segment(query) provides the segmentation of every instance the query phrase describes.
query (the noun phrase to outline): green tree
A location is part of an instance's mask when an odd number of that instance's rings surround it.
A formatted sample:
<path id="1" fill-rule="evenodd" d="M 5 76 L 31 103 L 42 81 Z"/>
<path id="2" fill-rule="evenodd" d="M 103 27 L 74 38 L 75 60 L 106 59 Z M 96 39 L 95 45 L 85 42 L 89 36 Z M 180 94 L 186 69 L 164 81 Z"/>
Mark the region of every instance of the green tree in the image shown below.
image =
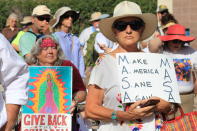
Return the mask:
<path id="1" fill-rule="evenodd" d="M 54 14 L 57 9 L 63 6 L 68 6 L 72 9 L 80 12 L 80 16 L 79 20 L 75 22 L 73 29 L 73 33 L 78 34 L 86 27 L 90 25 L 89 21 L 91 13 L 96 12 L 94 11 L 99 11 L 103 13 L 107 13 L 111 15 L 112 17 L 114 7 L 120 2 L 124 0 L 0 0 L 0 16 L 1 14 L 0 21 L 0 29 L 1 29 L 5 26 L 6 20 L 10 13 L 12 12 L 16 12 L 21 17 L 27 15 L 31 15 L 33 9 L 36 5 L 43 4 L 47 5 L 51 10 L 52 14 Z M 135 2 L 141 6 L 143 12 L 148 12 L 155 13 L 156 7 L 156 0 L 128 0 Z"/>

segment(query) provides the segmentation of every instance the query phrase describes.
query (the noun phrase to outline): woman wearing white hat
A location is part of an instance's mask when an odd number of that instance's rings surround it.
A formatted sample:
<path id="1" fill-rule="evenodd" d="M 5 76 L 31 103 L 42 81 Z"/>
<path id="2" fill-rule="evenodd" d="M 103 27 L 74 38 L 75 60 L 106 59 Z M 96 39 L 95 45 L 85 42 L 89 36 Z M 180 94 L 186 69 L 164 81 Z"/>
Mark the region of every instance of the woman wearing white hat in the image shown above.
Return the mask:
<path id="1" fill-rule="evenodd" d="M 85 76 L 85 67 L 82 54 L 80 47 L 80 42 L 78 37 L 71 33 L 71 31 L 73 24 L 79 17 L 79 12 L 73 10 L 69 7 L 62 7 L 58 9 L 55 14 L 54 17 L 56 20 L 52 27 L 55 29 L 55 33 L 54 34 L 60 44 L 61 47 L 67 59 L 71 61 L 78 69 L 79 70 L 82 77 L 84 78 Z"/>
<path id="2" fill-rule="evenodd" d="M 128 110 L 126 111 L 122 108 L 122 104 L 119 98 L 120 94 L 120 89 L 121 87 L 119 83 L 118 74 L 116 65 L 116 61 L 115 57 L 116 53 L 131 52 L 141 52 L 137 45 L 138 41 L 143 40 L 152 35 L 156 28 L 157 24 L 156 16 L 152 14 L 148 13 L 142 14 L 140 7 L 135 3 L 127 1 L 123 1 L 115 7 L 113 17 L 104 19 L 100 22 L 99 27 L 102 33 L 109 39 L 119 44 L 119 47 L 107 55 L 104 56 L 101 60 L 94 68 L 91 74 L 88 90 L 88 94 L 86 102 L 86 116 L 93 119 L 100 120 L 100 123 L 98 131 L 129 131 L 134 130 L 153 131 L 157 128 L 161 128 L 160 124 L 155 127 L 154 116 L 153 117 L 154 111 L 167 113 L 171 108 L 171 104 L 161 99 L 156 97 L 150 99 L 155 99 L 161 101 L 155 105 L 145 107 L 141 108 L 136 108 L 140 105 L 146 103 L 147 100 L 140 100 L 129 106 Z M 140 119 L 148 118 L 149 118 L 149 124 L 145 123 L 140 125 L 140 124 L 136 122 Z M 146 127 L 150 127 L 151 125 L 151 129 Z"/>

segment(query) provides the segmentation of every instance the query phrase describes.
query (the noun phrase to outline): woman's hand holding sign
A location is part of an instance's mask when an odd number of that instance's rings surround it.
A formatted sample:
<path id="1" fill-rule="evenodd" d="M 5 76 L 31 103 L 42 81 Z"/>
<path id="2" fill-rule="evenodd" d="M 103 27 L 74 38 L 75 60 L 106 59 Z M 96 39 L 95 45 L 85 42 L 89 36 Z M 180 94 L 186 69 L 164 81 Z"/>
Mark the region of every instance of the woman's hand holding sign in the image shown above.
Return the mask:
<path id="1" fill-rule="evenodd" d="M 145 105 L 147 105 L 145 104 L 150 102 L 150 100 L 141 100 L 139 101 L 138 101 L 132 104 L 127 107 L 126 112 L 128 113 L 128 117 L 131 117 L 127 120 L 135 120 L 147 117 L 152 115 L 153 114 L 156 107 L 156 104 L 150 103 L 152 104 L 142 107 L 140 106 Z"/>

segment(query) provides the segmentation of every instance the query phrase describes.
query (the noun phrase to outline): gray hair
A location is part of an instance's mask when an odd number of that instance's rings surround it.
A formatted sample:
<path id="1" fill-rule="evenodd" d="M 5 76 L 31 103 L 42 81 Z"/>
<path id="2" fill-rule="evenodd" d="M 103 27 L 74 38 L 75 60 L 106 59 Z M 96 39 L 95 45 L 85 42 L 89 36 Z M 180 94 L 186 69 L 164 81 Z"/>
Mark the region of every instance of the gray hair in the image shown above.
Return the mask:
<path id="1" fill-rule="evenodd" d="M 55 38 L 53 36 L 49 35 L 46 35 L 42 37 L 37 40 L 34 47 L 32 49 L 30 53 L 30 56 L 25 59 L 28 64 L 33 65 L 39 65 L 39 61 L 37 57 L 40 53 L 42 49 L 40 46 L 40 43 L 41 45 L 43 39 L 47 38 L 51 38 L 57 45 L 57 53 L 58 51 L 57 56 L 57 60 L 55 62 L 54 66 L 61 66 L 62 62 L 65 58 L 64 54 L 59 44 Z"/>
<path id="2" fill-rule="evenodd" d="M 12 19 L 16 19 L 18 22 L 18 18 L 17 14 L 13 13 L 11 13 L 8 17 L 6 21 L 6 26 L 10 26 L 10 20 Z"/>

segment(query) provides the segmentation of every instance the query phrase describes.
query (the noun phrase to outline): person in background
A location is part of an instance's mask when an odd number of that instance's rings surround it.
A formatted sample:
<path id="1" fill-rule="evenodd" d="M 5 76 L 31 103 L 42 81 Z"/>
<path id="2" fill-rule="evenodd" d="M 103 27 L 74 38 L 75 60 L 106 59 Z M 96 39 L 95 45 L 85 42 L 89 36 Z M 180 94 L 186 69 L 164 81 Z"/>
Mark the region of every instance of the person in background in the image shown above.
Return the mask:
<path id="1" fill-rule="evenodd" d="M 32 48 L 35 44 L 36 40 L 37 39 L 45 34 L 46 30 L 48 30 L 49 26 L 49 22 L 51 18 L 51 16 L 50 9 L 45 5 L 38 5 L 33 9 L 32 16 L 32 24 L 30 29 L 22 35 L 19 41 L 19 48 L 23 57 L 26 59 L 29 55 L 30 52 Z"/>
<path id="2" fill-rule="evenodd" d="M 99 30 L 99 28 L 97 32 L 96 30 L 97 34 L 96 32 L 94 40 L 95 41 L 94 43 L 94 47 L 95 51 L 100 55 L 98 56 L 102 56 L 104 53 L 108 53 L 117 47 L 115 43 L 106 38 Z M 101 20 L 109 17 L 109 14 L 103 14 L 97 19 Z M 89 36 L 91 37 L 91 36 L 93 33 Z M 87 48 L 89 48 L 88 46 Z"/>
<path id="3" fill-rule="evenodd" d="M 73 92 L 72 96 L 73 96 L 72 108 L 71 112 L 73 112 L 74 111 L 77 104 L 84 101 L 86 96 L 86 89 L 84 85 L 83 81 L 78 70 L 74 64 L 72 64 L 69 60 L 65 60 L 64 54 L 58 42 L 56 41 L 54 37 L 49 35 L 46 35 L 38 39 L 34 47 L 32 48 L 29 59 L 27 59 L 27 63 L 28 63 L 33 66 L 71 66 L 73 69 L 73 79 L 72 83 L 73 87 L 72 86 L 73 91 L 71 92 Z M 77 130 L 76 120 L 74 120 L 72 125 L 73 125 L 73 127 L 72 131 L 77 131 L 76 128 Z M 76 117 L 76 113 L 75 115 L 74 113 L 75 118 L 74 116 L 73 119 L 77 118 Z M 51 57 L 48 57 L 49 56 Z"/>
<path id="4" fill-rule="evenodd" d="M 120 91 L 121 86 L 119 82 L 118 71 L 116 60 L 116 55 L 117 53 L 142 52 L 137 46 L 138 41 L 141 41 L 152 35 L 156 29 L 157 25 L 157 20 L 155 15 L 150 13 L 142 13 L 140 7 L 136 3 L 128 1 L 121 1 L 114 9 L 113 17 L 104 19 L 100 21 L 99 26 L 101 32 L 109 39 L 114 42 L 117 42 L 118 47 L 110 53 L 102 57 L 94 68 L 91 74 L 88 87 L 88 95 L 87 95 L 85 111 L 87 118 L 91 118 L 93 119 L 100 120 L 100 123 L 98 131 L 131 131 L 132 129 L 137 130 L 146 130 L 146 126 L 152 126 L 152 131 L 160 128 L 154 122 L 154 113 L 168 113 L 171 109 L 172 104 L 160 98 L 156 97 L 149 99 L 161 100 L 158 104 L 141 108 L 136 108 L 148 100 L 140 100 L 132 104 L 125 111 L 123 104 L 121 103 L 120 96 L 121 96 Z M 144 119 L 146 118 L 153 122 L 152 124 L 150 123 L 145 126 L 144 123 L 139 129 L 136 124 L 139 119 Z"/>
<path id="5" fill-rule="evenodd" d="M 17 54 L 11 46 L 8 40 L 1 34 L 0 35 L 0 66 L 0 84 L 1 82 L 0 91 L 0 130 L 3 131 L 12 131 L 13 127 L 14 127 L 18 117 L 19 112 L 21 105 L 25 105 L 28 99 L 27 91 L 28 91 L 27 85 L 29 77 L 29 75 L 28 68 L 26 64 Z"/>
<path id="6" fill-rule="evenodd" d="M 178 24 L 174 24 L 174 25 L 168 27 L 166 34 L 164 36 L 160 36 L 159 39 L 163 42 L 154 43 L 149 43 L 154 45 L 149 46 L 151 51 L 152 50 L 156 53 L 161 53 L 167 55 L 168 55 L 172 58 L 173 58 L 176 74 L 179 88 L 179 92 L 181 97 L 181 105 L 185 113 L 191 112 L 193 110 L 194 100 L 194 95 L 193 91 L 196 85 L 195 82 L 195 78 L 193 81 L 191 71 L 193 66 L 197 64 L 197 51 L 186 44 L 188 44 L 194 40 L 195 40 L 195 37 L 187 36 L 185 34 L 185 27 L 182 25 Z M 152 49 L 151 48 L 154 48 L 154 50 Z"/>
<path id="7" fill-rule="evenodd" d="M 100 56 L 104 55 L 105 53 L 109 53 L 113 50 L 117 48 L 117 44 L 113 42 L 108 39 L 100 32 L 96 35 L 94 46 L 95 49 L 99 55 Z"/>
<path id="8" fill-rule="evenodd" d="M 83 46 L 83 55 L 85 56 L 87 52 L 87 42 L 89 39 L 91 34 L 95 32 L 98 32 L 99 31 L 98 27 L 99 25 L 99 21 L 102 19 L 109 17 L 109 15 L 107 14 L 103 14 L 100 12 L 95 12 L 91 14 L 91 17 L 89 21 L 91 24 L 91 26 L 86 28 L 80 33 L 79 37 L 80 43 L 81 41 L 81 46 Z"/>
<path id="9" fill-rule="evenodd" d="M 162 31 L 163 35 L 165 35 L 168 28 L 169 27 L 175 24 L 178 24 L 178 22 L 174 17 L 172 14 L 168 13 L 166 13 L 166 14 L 162 16 L 160 21 L 161 23 L 160 31 Z M 149 40 L 148 44 L 147 48 L 148 47 L 149 52 L 155 53 L 153 52 L 158 52 L 158 49 L 163 49 L 157 46 L 162 46 L 162 41 L 158 38 L 162 35 L 161 34 L 157 34 L 158 32 L 155 33 L 158 35 L 154 35 L 154 37 L 153 38 Z M 166 11 L 166 9 L 163 10 Z"/>
<path id="10" fill-rule="evenodd" d="M 54 17 L 56 20 L 56 21 L 52 26 L 55 30 L 54 34 L 53 34 L 60 44 L 66 58 L 67 59 L 71 61 L 78 69 L 80 73 L 82 78 L 85 78 L 85 67 L 82 53 L 80 47 L 80 42 L 78 37 L 71 33 L 71 31 L 73 24 L 79 17 L 79 12 L 77 12 L 73 10 L 69 7 L 62 7 L 58 9 L 55 14 Z"/>
<path id="11" fill-rule="evenodd" d="M 138 47 L 142 49 L 143 51 L 148 53 L 149 51 L 150 53 L 149 49 L 149 45 L 153 45 L 148 43 L 150 43 L 161 42 L 158 37 L 162 35 L 164 35 L 165 32 L 163 31 L 166 31 L 166 27 L 164 27 L 167 23 L 176 22 L 177 22 L 173 15 L 169 13 L 168 9 L 166 5 L 160 5 L 157 10 L 156 12 L 158 23 L 157 29 L 156 30 L 152 36 L 147 39 L 143 41 L 139 42 Z M 152 47 L 151 49 L 153 49 Z"/>
<path id="12" fill-rule="evenodd" d="M 161 27 L 164 34 L 165 34 L 166 30 L 167 32 L 167 27 L 172 26 L 170 25 L 178 24 L 178 22 L 173 15 L 169 13 L 169 14 L 164 15 L 161 19 Z"/>
<path id="13" fill-rule="evenodd" d="M 21 55 L 20 53 L 19 46 L 19 41 L 22 35 L 24 35 L 24 33 L 28 31 L 31 27 L 32 23 L 32 17 L 30 16 L 25 16 L 24 18 L 23 16 L 23 20 L 19 23 L 22 25 L 22 30 L 18 32 L 16 36 L 11 42 L 11 44 L 13 47 L 17 52 L 18 53 Z"/>
<path id="14" fill-rule="evenodd" d="M 164 35 L 164 34 L 162 30 L 162 24 L 161 20 L 163 16 L 164 18 L 164 16 L 169 14 L 169 11 L 166 5 L 160 5 L 157 10 L 157 14 L 158 24 L 157 30 L 159 34 L 160 35 Z"/>
<path id="15" fill-rule="evenodd" d="M 80 37 L 79 37 L 81 42 L 84 43 L 83 50 L 84 59 L 85 67 L 85 76 L 86 74 L 85 82 L 86 86 L 88 83 L 90 74 L 92 69 L 95 64 L 95 63 L 99 56 L 99 54 L 103 53 L 103 49 L 105 49 L 105 51 L 109 51 L 110 49 L 107 47 L 111 47 L 113 42 L 111 42 L 100 32 L 98 28 L 99 22 L 101 20 L 105 18 L 109 17 L 109 14 L 101 14 L 101 12 L 94 12 L 93 14 L 92 12 L 91 19 L 88 21 L 91 21 L 92 24 L 93 25 L 85 29 L 81 32 Z M 98 42 L 102 42 L 103 43 L 98 43 Z M 97 39 L 95 38 L 98 37 Z M 99 39 L 98 41 L 96 40 Z"/>
<path id="16" fill-rule="evenodd" d="M 172 14 L 169 13 L 167 14 L 163 16 L 162 15 L 161 22 L 162 27 L 163 26 L 170 22 L 173 22 L 178 24 L 178 22 Z"/>
<path id="17" fill-rule="evenodd" d="M 20 29 L 17 27 L 18 17 L 15 13 L 11 13 L 7 19 L 6 23 L 6 27 L 2 30 L 2 34 L 10 41 L 11 41 L 13 37 L 17 34 Z"/>
<path id="18" fill-rule="evenodd" d="M 161 20 L 161 18 L 166 15 L 169 14 L 169 11 L 166 5 L 160 5 L 157 11 L 157 17 L 160 22 Z"/>

